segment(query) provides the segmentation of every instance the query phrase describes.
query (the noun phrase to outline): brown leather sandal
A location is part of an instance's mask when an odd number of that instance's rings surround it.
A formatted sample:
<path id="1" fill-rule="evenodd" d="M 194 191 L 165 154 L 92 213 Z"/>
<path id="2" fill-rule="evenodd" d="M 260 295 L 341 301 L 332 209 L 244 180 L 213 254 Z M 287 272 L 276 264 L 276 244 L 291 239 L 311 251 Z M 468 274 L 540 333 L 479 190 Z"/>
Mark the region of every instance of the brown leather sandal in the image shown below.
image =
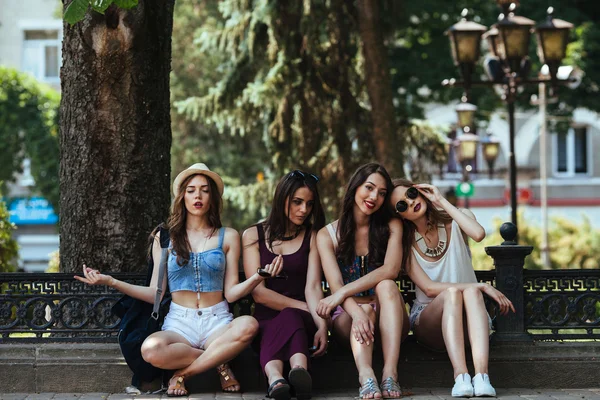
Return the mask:
<path id="1" fill-rule="evenodd" d="M 188 392 L 184 385 L 184 378 L 181 376 L 175 377 L 177 376 L 173 376 L 170 380 L 169 383 L 169 387 L 167 392 L 167 396 L 170 397 L 181 397 L 188 396 Z M 176 391 L 183 391 L 183 393 L 182 394 L 178 394 L 172 393 Z M 176 378 L 175 383 L 175 384 L 171 386 L 171 381 Z M 168 392 L 170 389 L 171 393 Z"/>
<path id="2" fill-rule="evenodd" d="M 218 366 L 217 369 L 219 375 L 221 386 L 223 391 L 229 393 L 233 393 L 240 392 L 241 389 L 233 390 L 225 390 L 234 386 L 240 386 L 239 381 L 233 376 L 233 372 L 230 367 L 228 363 L 225 363 Z"/>

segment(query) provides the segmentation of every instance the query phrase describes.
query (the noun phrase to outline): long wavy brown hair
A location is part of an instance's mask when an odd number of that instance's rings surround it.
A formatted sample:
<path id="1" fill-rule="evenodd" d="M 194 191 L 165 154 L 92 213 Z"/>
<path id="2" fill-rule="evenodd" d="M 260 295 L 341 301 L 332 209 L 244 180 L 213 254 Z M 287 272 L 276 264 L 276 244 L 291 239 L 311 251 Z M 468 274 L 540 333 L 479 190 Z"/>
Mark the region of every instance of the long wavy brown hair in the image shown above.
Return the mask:
<path id="1" fill-rule="evenodd" d="M 387 192 L 382 207 L 370 216 L 369 223 L 369 264 L 372 266 L 378 266 L 383 264 L 384 260 L 390 233 L 388 223 L 391 216 L 387 204 L 393 188 L 391 179 L 386 169 L 381 165 L 377 163 L 367 163 L 357 169 L 349 181 L 343 201 L 341 213 L 338 225 L 339 245 L 336 254 L 337 258 L 342 261 L 345 265 L 351 265 L 356 257 L 355 246 L 355 241 L 356 223 L 354 219 L 353 211 L 355 203 L 355 195 L 357 190 L 367 179 L 371 174 L 378 173 L 383 177 L 386 183 Z"/>
<path id="2" fill-rule="evenodd" d="M 402 246 L 403 254 L 402 271 L 407 271 L 410 265 L 411 248 L 415 240 L 416 225 L 411 221 L 404 218 L 395 211 L 395 205 L 391 205 L 391 201 L 388 201 L 389 208 L 393 215 L 401 220 L 403 225 Z M 427 205 L 427 209 L 424 215 L 427 219 L 428 230 L 431 229 L 441 223 L 445 225 L 451 222 L 452 218 L 443 210 L 437 209 L 429 199 L 419 193 L 419 196 L 424 200 Z M 409 180 L 401 178 L 393 179 L 393 188 L 400 187 L 411 187 L 415 185 L 415 183 Z"/>
<path id="3" fill-rule="evenodd" d="M 324 212 L 321 203 L 316 181 L 309 177 L 306 172 L 304 177 L 293 171 L 282 177 L 276 188 L 272 204 L 271 210 L 263 225 L 269 246 L 272 249 L 274 241 L 282 240 L 285 236 L 289 219 L 286 215 L 286 210 L 285 205 L 288 200 L 287 215 L 290 213 L 292 199 L 296 191 L 302 187 L 306 187 L 313 193 L 313 207 L 310 213 L 304 221 L 303 225 L 306 230 L 306 235 L 310 235 L 311 231 L 317 231 L 323 227 L 325 222 Z"/>
<path id="4" fill-rule="evenodd" d="M 179 191 L 173 201 L 171 213 L 167 222 L 167 226 L 169 230 L 172 247 L 177 257 L 177 263 L 181 266 L 187 264 L 191 250 L 191 246 L 188 239 L 186 228 L 187 210 L 185 206 L 185 189 L 193 178 L 198 175 L 203 175 L 208 181 L 210 200 L 210 207 L 207 216 L 209 225 L 214 229 L 211 232 L 211 237 L 222 225 L 220 215 L 222 207 L 222 198 L 214 181 L 208 176 L 201 174 L 194 174 L 183 180 L 179 187 Z"/>

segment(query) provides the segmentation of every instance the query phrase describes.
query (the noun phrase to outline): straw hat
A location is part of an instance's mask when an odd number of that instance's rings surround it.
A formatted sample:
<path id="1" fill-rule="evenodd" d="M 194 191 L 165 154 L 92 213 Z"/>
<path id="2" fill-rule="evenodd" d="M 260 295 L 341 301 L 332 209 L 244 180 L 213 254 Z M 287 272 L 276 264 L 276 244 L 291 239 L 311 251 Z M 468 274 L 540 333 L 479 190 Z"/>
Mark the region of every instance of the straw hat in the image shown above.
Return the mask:
<path id="1" fill-rule="evenodd" d="M 215 183 L 221 196 L 223 195 L 224 185 L 221 177 L 217 173 L 213 172 L 203 163 L 196 163 L 178 174 L 173 183 L 173 193 L 176 197 L 180 188 L 181 183 L 188 177 L 192 175 L 199 174 L 204 175 L 212 179 Z"/>

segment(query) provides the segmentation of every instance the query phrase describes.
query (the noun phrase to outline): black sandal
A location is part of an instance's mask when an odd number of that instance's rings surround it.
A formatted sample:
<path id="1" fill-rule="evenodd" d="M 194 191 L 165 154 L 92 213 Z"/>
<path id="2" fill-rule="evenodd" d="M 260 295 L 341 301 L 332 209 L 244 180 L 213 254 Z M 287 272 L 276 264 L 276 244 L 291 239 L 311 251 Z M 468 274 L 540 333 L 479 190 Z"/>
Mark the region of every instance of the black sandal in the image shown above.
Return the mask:
<path id="1" fill-rule="evenodd" d="M 291 370 L 288 376 L 289 381 L 291 385 L 294 389 L 298 400 L 307 400 L 311 399 L 312 395 L 312 380 L 311 376 L 305 368 L 298 367 L 291 369 Z"/>
<path id="2" fill-rule="evenodd" d="M 269 387 L 267 391 L 267 398 L 270 398 L 278 400 L 287 400 L 291 399 L 290 391 L 290 387 L 285 379 L 281 378 L 273 382 Z M 275 386 L 279 384 L 282 385 Z"/>

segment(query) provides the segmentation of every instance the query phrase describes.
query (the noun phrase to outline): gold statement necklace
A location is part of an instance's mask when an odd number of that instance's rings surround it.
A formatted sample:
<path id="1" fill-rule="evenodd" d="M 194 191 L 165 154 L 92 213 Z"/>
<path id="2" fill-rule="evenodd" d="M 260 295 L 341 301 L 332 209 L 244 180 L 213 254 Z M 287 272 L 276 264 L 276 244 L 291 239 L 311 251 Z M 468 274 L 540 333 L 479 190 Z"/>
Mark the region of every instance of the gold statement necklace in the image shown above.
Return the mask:
<path id="1" fill-rule="evenodd" d="M 436 247 L 432 248 L 428 247 L 426 242 L 423 236 L 419 232 L 415 230 L 415 240 L 419 249 L 420 249 L 423 254 L 430 257 L 437 257 L 445 252 L 447 244 L 447 235 L 446 230 L 444 224 L 437 224 L 438 236 L 438 243 Z"/>

